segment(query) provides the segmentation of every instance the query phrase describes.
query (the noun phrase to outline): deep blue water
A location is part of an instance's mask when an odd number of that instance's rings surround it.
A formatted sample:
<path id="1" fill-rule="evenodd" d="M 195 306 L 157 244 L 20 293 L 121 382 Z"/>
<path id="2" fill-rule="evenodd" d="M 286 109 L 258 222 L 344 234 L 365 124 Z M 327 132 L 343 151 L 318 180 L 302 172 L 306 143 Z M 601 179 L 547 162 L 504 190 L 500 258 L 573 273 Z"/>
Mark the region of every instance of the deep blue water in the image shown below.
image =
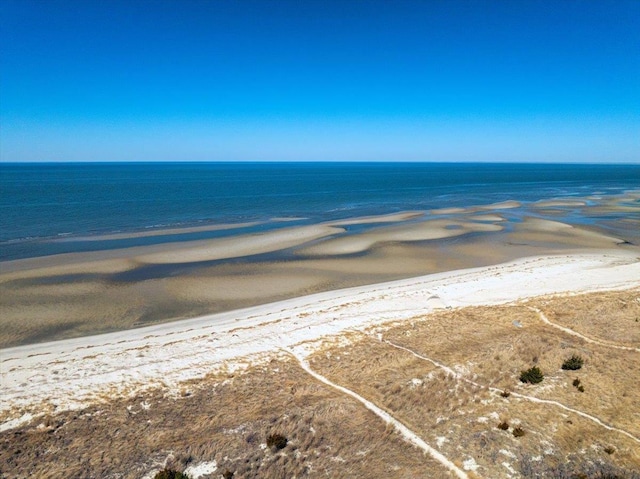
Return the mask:
<path id="1" fill-rule="evenodd" d="M 525 203 L 553 197 L 587 196 L 593 194 L 615 194 L 640 187 L 640 165 L 459 164 L 439 163 L 195 163 L 9 164 L 0 164 L 0 260 L 4 260 L 64 252 L 147 244 L 176 239 L 172 237 L 156 237 L 98 242 L 73 239 L 85 236 L 119 232 L 132 232 L 155 228 L 267 220 L 274 217 L 306 218 L 299 223 L 407 210 L 476 205 L 514 199 Z M 181 240 L 236 234 L 238 230 L 180 235 Z M 242 230 L 249 231 L 284 226 L 271 224 Z"/>

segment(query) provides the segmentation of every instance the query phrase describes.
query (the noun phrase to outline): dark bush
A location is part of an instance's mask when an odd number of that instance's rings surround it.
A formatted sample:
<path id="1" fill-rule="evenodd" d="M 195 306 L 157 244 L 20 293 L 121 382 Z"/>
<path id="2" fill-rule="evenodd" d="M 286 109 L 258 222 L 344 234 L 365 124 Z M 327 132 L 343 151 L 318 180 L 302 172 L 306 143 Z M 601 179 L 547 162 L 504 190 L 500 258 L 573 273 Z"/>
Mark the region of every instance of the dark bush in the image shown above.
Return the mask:
<path id="1" fill-rule="evenodd" d="M 505 390 L 501 392 L 501 397 L 506 398 L 508 398 L 510 396 L 510 392 Z"/>
<path id="2" fill-rule="evenodd" d="M 224 471 L 222 475 L 224 479 L 233 479 L 234 473 L 235 472 L 229 471 L 228 469 Z"/>
<path id="3" fill-rule="evenodd" d="M 581 356 L 576 355 L 572 355 L 571 357 L 565 360 L 561 366 L 563 370 L 580 370 L 583 365 L 583 360 Z"/>
<path id="4" fill-rule="evenodd" d="M 506 421 L 502 421 L 497 427 L 502 430 L 507 430 L 509 429 L 509 425 Z"/>
<path id="5" fill-rule="evenodd" d="M 580 379 L 577 378 L 573 381 L 572 385 L 577 388 L 577 387 L 580 386 L 580 382 L 581 383 Z"/>
<path id="6" fill-rule="evenodd" d="M 268 447 L 274 450 L 280 450 L 286 447 L 288 440 L 287 438 L 279 434 L 272 434 L 267 437 L 267 447 Z"/>
<path id="7" fill-rule="evenodd" d="M 614 453 L 616 449 L 611 446 L 608 446 L 604 448 L 604 450 L 605 452 L 610 455 Z"/>
<path id="8" fill-rule="evenodd" d="M 164 470 L 158 472 L 154 477 L 154 479 L 190 479 L 188 475 L 169 468 L 165 468 Z"/>
<path id="9" fill-rule="evenodd" d="M 516 437 L 521 437 L 525 435 L 525 431 L 521 428 L 520 427 L 516 427 L 513 431 L 513 436 Z"/>
<path id="10" fill-rule="evenodd" d="M 541 371 L 537 366 L 535 366 L 525 371 L 522 371 L 520 377 L 520 381 L 524 383 L 529 383 L 534 384 L 542 382 L 544 378 L 544 376 Z"/>
<path id="11" fill-rule="evenodd" d="M 577 387 L 578 391 L 582 393 L 586 390 L 585 389 L 584 386 L 581 385 Z"/>

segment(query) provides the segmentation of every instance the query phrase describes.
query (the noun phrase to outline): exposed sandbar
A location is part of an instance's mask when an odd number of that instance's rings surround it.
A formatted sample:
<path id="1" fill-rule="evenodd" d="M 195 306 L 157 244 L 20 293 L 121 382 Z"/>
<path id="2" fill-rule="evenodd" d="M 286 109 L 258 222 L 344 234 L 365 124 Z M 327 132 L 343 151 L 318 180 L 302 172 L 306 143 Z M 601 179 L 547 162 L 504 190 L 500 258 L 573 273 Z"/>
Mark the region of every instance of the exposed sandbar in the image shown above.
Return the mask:
<path id="1" fill-rule="evenodd" d="M 191 242 L 183 249 L 138 256 L 136 258 L 139 262 L 159 264 L 166 263 L 184 263 L 214 260 L 246 256 L 276 251 L 297 246 L 306 242 L 334 235 L 343 232 L 342 228 L 325 225 L 313 225 L 300 227 L 288 228 L 256 234 L 244 235 L 228 238 Z"/>
<path id="2" fill-rule="evenodd" d="M 375 245 L 390 242 L 410 242 L 434 240 L 458 236 L 474 232 L 494 232 L 503 230 L 501 225 L 470 222 L 441 220 L 430 220 L 416 223 L 385 228 L 366 233 L 329 240 L 316 245 L 300 250 L 299 254 L 310 255 L 339 255 L 359 253 L 372 249 Z"/>

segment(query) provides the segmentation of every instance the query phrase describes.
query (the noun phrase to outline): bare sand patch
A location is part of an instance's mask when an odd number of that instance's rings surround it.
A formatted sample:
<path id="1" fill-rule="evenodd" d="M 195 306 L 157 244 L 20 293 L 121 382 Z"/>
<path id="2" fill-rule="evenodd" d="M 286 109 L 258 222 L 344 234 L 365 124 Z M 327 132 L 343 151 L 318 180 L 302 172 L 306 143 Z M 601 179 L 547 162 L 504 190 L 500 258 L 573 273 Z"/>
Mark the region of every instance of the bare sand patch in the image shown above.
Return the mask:
<path id="1" fill-rule="evenodd" d="M 301 249 L 298 254 L 319 256 L 353 254 L 364 252 L 379 244 L 393 242 L 410 242 L 434 240 L 458 236 L 474 232 L 493 232 L 500 231 L 504 228 L 500 225 L 458 221 L 436 220 L 429 220 L 408 225 L 394 226 L 357 235 L 343 237 L 325 241 L 320 244 Z"/>
<path id="2" fill-rule="evenodd" d="M 562 207 L 581 207 L 587 205 L 586 201 L 578 200 L 543 200 L 541 201 L 537 201 L 532 205 L 537 208 Z"/>
<path id="3" fill-rule="evenodd" d="M 541 247 L 557 247 L 561 246 L 567 248 L 605 248 L 624 243 L 622 239 L 610 236 L 600 232 L 594 231 L 560 222 L 535 218 L 527 218 L 521 223 L 515 225 L 513 232 L 506 235 L 509 242 L 527 245 L 535 245 Z"/>
<path id="4" fill-rule="evenodd" d="M 494 214 L 483 214 L 479 215 L 473 215 L 468 217 L 469 220 L 478 221 L 494 222 L 498 222 L 505 221 L 504 217 Z"/>
<path id="5" fill-rule="evenodd" d="M 303 294 L 307 291 L 317 290 L 323 281 L 322 274 L 295 275 L 271 273 L 257 273 L 252 275 L 212 277 L 208 278 L 194 278 L 172 283 L 167 289 L 171 293 L 184 300 L 191 301 L 223 301 L 262 300 L 280 295 L 296 295 Z"/>
<path id="6" fill-rule="evenodd" d="M 512 200 L 502 202 L 479 206 L 475 207 L 475 209 L 480 210 L 492 210 L 509 209 L 518 208 L 522 206 L 520 202 Z"/>
<path id="7" fill-rule="evenodd" d="M 159 264 L 164 263 L 187 263 L 245 256 L 276 251 L 300 245 L 306 242 L 330 236 L 344 231 L 343 229 L 324 225 L 315 225 L 302 227 L 288 228 L 263 233 L 236 237 L 193 242 L 179 250 L 138 256 L 137 260 L 142 262 Z"/>

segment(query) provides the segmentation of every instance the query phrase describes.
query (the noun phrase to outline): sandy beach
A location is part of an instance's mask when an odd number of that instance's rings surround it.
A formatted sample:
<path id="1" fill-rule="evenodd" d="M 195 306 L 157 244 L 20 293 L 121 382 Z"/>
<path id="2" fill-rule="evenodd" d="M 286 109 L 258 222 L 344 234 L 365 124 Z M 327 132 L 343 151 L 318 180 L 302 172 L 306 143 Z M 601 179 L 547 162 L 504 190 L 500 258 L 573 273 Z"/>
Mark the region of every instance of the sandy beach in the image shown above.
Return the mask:
<path id="1" fill-rule="evenodd" d="M 640 287 L 640 262 L 637 255 L 611 250 L 593 254 L 571 254 L 526 258 L 499 265 L 437 274 L 393 282 L 316 294 L 240 310 L 120 332 L 24 346 L 2 350 L 2 429 L 7 429 L 34 415 L 84 406 L 92 401 L 106 400 L 160 385 L 175 387 L 182 382 L 202 377 L 213 370 L 243 367 L 265 354 L 270 354 L 351 330 L 358 330 L 391 321 L 409 319 L 440 308 L 458 308 L 463 306 L 500 304 L 542 295 Z"/>

